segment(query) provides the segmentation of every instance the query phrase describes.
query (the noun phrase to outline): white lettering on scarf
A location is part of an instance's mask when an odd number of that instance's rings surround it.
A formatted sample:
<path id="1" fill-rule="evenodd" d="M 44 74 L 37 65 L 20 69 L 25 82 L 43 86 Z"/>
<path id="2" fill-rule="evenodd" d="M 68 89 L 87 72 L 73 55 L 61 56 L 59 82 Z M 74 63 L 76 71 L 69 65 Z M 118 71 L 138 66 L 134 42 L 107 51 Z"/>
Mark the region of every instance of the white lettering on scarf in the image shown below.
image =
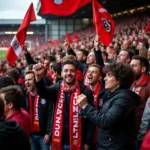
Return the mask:
<path id="1" fill-rule="evenodd" d="M 77 102 L 77 99 L 78 93 L 76 93 L 74 94 L 73 105 L 73 113 L 75 113 L 75 115 L 73 115 L 73 138 L 75 138 L 73 139 L 78 138 L 78 122 L 79 124 L 78 119 L 78 114 L 79 110 Z"/>
<path id="2" fill-rule="evenodd" d="M 60 135 L 59 128 L 60 130 L 60 122 L 62 117 L 59 115 L 62 115 L 62 110 L 61 110 L 63 106 L 64 95 L 65 94 L 61 93 L 60 98 L 58 104 L 58 108 L 56 114 L 57 115 L 56 118 L 56 123 L 54 135 L 59 137 Z"/>

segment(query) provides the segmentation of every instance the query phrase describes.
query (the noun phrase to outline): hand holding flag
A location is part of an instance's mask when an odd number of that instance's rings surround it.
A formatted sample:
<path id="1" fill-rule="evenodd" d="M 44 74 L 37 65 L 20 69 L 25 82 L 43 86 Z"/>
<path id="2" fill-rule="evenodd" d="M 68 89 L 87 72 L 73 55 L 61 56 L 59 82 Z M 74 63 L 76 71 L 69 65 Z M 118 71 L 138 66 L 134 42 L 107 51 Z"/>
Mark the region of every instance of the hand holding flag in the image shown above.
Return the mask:
<path id="1" fill-rule="evenodd" d="M 100 39 L 100 40 L 105 46 L 109 46 L 109 45 L 111 42 L 113 38 L 115 28 L 115 24 L 114 21 L 106 9 L 101 6 L 96 0 L 94 0 L 92 1 L 93 13 L 93 22 L 95 26 L 97 34 L 99 35 Z"/>
<path id="2" fill-rule="evenodd" d="M 35 21 L 36 19 L 34 10 L 33 5 L 33 3 L 31 3 L 29 9 L 28 7 L 28 11 L 27 11 L 22 23 L 19 28 L 11 43 L 11 45 L 10 45 L 6 54 L 6 59 L 9 61 L 10 65 L 13 65 L 17 59 L 21 52 L 22 48 L 21 46 L 24 45 L 24 42 L 26 38 L 27 27 L 29 26 L 30 22 Z"/>

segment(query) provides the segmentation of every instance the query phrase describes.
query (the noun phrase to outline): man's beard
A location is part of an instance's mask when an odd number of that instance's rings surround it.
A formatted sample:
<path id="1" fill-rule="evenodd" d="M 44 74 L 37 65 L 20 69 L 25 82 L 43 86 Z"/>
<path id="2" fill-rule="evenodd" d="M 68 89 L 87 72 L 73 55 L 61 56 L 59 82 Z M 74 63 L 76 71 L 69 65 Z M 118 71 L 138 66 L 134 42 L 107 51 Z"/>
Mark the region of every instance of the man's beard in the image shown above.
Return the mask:
<path id="1" fill-rule="evenodd" d="M 139 73 L 135 75 L 135 80 L 139 80 L 142 75 L 143 74 Z"/>

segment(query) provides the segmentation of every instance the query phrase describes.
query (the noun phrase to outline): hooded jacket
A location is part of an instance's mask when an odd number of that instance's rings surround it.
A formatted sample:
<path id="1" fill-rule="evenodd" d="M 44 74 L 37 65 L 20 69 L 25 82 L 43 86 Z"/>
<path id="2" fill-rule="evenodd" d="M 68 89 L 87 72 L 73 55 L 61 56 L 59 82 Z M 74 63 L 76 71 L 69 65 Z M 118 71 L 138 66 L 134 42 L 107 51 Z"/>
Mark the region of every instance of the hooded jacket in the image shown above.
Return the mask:
<path id="1" fill-rule="evenodd" d="M 9 121 L 0 121 L 0 149 L 3 150 L 11 150 L 9 149 L 18 150 L 30 150 L 30 144 L 27 136 L 23 129 L 23 128 L 20 127 L 19 124 L 12 120 L 7 120 Z"/>

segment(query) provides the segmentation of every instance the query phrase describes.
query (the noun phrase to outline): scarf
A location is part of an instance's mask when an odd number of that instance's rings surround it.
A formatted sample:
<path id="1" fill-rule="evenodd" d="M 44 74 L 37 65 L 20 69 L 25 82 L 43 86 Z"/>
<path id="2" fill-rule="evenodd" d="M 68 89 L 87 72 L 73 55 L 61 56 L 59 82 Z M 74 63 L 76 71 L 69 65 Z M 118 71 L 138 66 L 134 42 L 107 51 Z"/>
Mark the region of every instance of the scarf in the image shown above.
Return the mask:
<path id="1" fill-rule="evenodd" d="M 77 81 L 72 87 L 68 87 L 63 81 L 60 86 L 60 90 L 56 104 L 54 117 L 54 121 L 52 137 L 52 149 L 55 150 L 62 150 L 62 139 L 63 121 L 64 101 L 65 99 L 64 92 L 72 92 L 70 102 L 70 110 L 69 119 L 69 123 L 70 129 L 69 127 L 70 139 L 70 150 L 80 150 L 81 148 L 81 119 L 82 118 L 78 117 L 78 113 L 80 109 L 80 108 L 76 101 L 77 101 L 77 97 L 80 93 L 80 87 Z"/>
<path id="2" fill-rule="evenodd" d="M 32 97 L 29 91 L 28 95 L 29 99 L 30 110 L 29 108 L 29 113 L 31 121 L 31 125 L 30 123 L 31 128 L 31 132 L 38 131 L 39 133 L 39 122 L 38 107 L 39 97 L 36 93 L 34 100 L 34 103 L 32 103 Z"/>
<path id="3" fill-rule="evenodd" d="M 95 89 L 93 94 L 94 100 L 94 104 L 96 108 L 97 110 L 98 108 L 98 102 L 99 104 L 98 99 L 98 95 L 101 88 L 101 84 L 99 83 Z"/>
<path id="4" fill-rule="evenodd" d="M 147 81 L 148 83 L 148 77 L 149 79 L 148 75 L 147 75 L 143 76 L 143 77 L 138 85 L 135 80 L 133 84 L 134 85 L 132 89 L 132 91 L 139 95 L 144 84 L 146 84 Z"/>
<path id="5" fill-rule="evenodd" d="M 94 101 L 94 105 L 97 110 L 98 108 L 99 100 L 98 99 L 98 95 L 101 88 L 101 84 L 99 83 L 95 89 L 93 93 Z M 96 127 L 93 138 L 92 143 L 97 144 L 98 131 L 98 127 Z"/>

